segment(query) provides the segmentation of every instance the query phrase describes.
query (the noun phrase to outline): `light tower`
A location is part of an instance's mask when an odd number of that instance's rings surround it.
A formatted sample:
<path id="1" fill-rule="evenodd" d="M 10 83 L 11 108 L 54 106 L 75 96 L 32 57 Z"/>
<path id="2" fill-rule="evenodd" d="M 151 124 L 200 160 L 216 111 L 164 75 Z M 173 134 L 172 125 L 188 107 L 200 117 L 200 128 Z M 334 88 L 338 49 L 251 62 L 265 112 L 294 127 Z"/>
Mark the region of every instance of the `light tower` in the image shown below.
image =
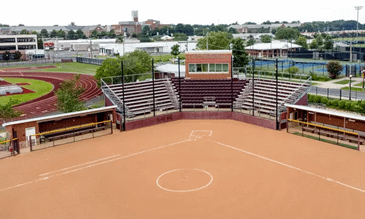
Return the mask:
<path id="1" fill-rule="evenodd" d="M 359 14 L 359 10 L 360 10 L 364 7 L 362 6 L 355 6 L 355 10 L 357 10 L 357 35 L 356 35 L 358 38 L 358 26 Z"/>

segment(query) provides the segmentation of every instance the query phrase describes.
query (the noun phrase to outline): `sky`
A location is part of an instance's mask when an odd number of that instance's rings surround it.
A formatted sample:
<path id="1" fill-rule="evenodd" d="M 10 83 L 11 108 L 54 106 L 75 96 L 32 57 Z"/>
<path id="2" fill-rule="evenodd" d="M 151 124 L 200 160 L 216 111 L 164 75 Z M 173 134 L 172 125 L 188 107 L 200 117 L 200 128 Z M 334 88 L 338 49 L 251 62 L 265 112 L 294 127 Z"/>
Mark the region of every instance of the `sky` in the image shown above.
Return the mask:
<path id="1" fill-rule="evenodd" d="M 160 1 L 142 0 L 137 1 L 119 0 L 100 1 L 70 0 L 57 1 L 35 0 L 31 1 L 27 0 L 19 0 L 15 1 L 2 1 L 0 6 L 2 9 L 0 13 L 0 23 L 15 26 L 22 24 L 29 26 L 38 26 L 69 25 L 72 21 L 77 25 L 108 25 L 117 24 L 121 21 L 132 21 L 131 10 L 137 10 L 139 15 L 139 21 L 145 21 L 149 19 L 159 20 L 163 24 L 176 24 L 180 23 L 187 24 L 229 24 L 237 22 L 240 24 L 250 21 L 260 24 L 265 21 L 269 20 L 273 22 L 278 21 L 285 21 L 289 22 L 296 21 L 304 22 L 319 21 L 348 20 L 357 20 L 357 12 L 354 7 L 357 6 L 365 6 L 365 1 L 355 0 L 340 1 L 310 0 L 299 1 L 291 0 L 285 0 L 267 1 L 269 0 L 237 1 L 230 0 L 222 1 L 200 1 L 196 0 L 174 1 L 158 0 Z M 365 23 L 365 8 L 359 11 L 359 23 Z"/>

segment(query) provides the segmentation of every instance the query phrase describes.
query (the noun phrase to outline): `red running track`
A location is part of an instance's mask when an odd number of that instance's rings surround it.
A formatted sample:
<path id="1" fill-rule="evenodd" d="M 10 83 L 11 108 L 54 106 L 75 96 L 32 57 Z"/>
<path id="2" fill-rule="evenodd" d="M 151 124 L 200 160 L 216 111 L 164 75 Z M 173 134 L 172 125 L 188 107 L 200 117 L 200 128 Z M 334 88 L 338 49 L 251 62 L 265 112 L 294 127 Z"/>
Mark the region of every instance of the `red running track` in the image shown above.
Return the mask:
<path id="1" fill-rule="evenodd" d="M 66 80 L 70 79 L 78 74 L 73 73 L 65 73 L 43 72 L 29 72 L 15 71 L 13 68 L 12 71 L 4 71 L 0 72 L 0 77 L 7 77 L 28 78 L 32 79 L 41 80 L 51 83 L 54 87 L 51 92 L 38 98 L 32 100 L 13 107 L 17 110 L 24 113 L 18 118 L 12 120 L 12 121 L 30 118 L 38 116 L 57 111 L 57 105 L 56 107 L 57 100 L 54 92 L 59 88 L 61 83 Z M 80 81 L 78 85 L 86 89 L 80 96 L 80 100 L 85 102 L 96 97 L 101 95 L 102 93 L 100 88 L 98 88 L 97 83 L 93 76 L 89 75 L 81 74 Z"/>

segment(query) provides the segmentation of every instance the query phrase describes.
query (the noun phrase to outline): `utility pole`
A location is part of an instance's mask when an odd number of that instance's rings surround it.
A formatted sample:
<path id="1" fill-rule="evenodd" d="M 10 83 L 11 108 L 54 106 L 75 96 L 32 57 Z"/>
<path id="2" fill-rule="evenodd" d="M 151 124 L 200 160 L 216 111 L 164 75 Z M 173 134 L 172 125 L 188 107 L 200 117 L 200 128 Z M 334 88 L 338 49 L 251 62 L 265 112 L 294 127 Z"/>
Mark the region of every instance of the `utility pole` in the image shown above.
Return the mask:
<path id="1" fill-rule="evenodd" d="M 207 50 L 209 50 L 208 39 L 208 31 L 206 34 L 206 44 Z"/>

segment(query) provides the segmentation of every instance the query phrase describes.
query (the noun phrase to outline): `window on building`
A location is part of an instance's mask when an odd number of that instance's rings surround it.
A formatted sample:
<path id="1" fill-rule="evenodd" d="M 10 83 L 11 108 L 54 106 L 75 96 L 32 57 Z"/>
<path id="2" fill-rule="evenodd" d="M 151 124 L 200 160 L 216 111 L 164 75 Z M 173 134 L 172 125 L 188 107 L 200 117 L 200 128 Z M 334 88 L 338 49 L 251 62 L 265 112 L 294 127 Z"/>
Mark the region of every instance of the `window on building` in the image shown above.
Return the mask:
<path id="1" fill-rule="evenodd" d="M 218 64 L 214 63 L 205 63 L 203 64 L 197 63 L 195 64 L 189 64 L 189 72 L 195 73 L 202 72 L 220 73 L 228 73 L 229 71 L 229 64 L 225 64 L 219 63 Z"/>

